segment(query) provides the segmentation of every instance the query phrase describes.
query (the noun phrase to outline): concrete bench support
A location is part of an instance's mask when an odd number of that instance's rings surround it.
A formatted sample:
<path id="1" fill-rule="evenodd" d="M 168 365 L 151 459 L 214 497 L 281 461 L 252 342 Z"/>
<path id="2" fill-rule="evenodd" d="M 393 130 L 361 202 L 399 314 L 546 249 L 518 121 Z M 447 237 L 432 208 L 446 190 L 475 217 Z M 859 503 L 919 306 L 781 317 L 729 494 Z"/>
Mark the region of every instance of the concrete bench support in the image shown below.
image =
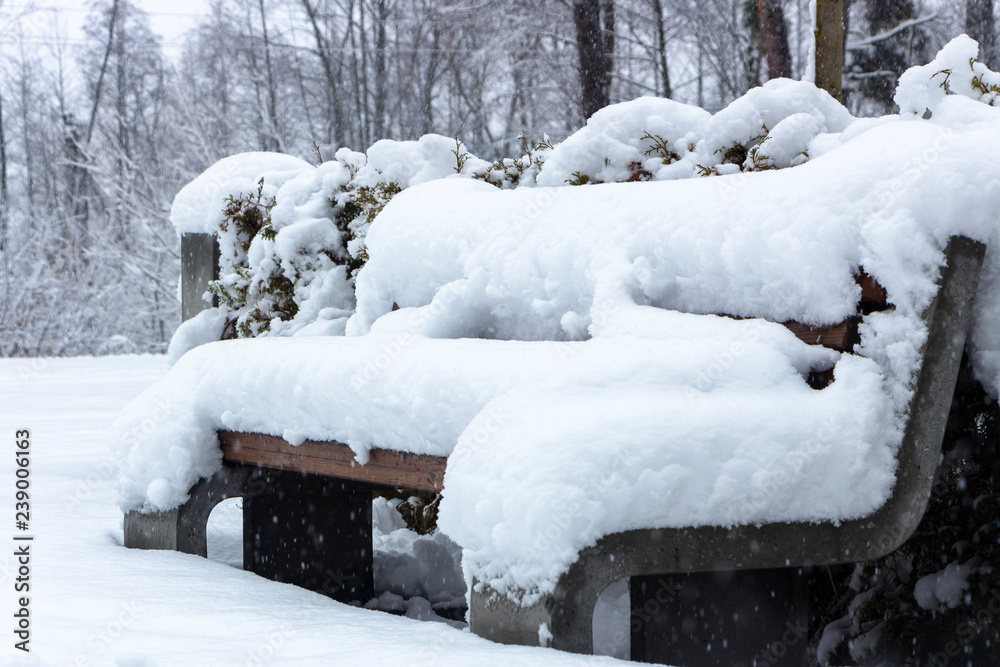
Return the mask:
<path id="1" fill-rule="evenodd" d="M 244 498 L 244 568 L 272 580 L 295 584 L 344 602 L 364 602 L 373 597 L 371 511 L 371 491 L 368 485 L 318 476 L 238 465 L 225 464 L 212 478 L 201 480 L 192 490 L 189 500 L 178 509 L 155 513 L 128 512 L 125 517 L 125 546 L 131 548 L 173 550 L 207 557 L 206 525 L 213 508 L 227 498 L 240 497 Z"/>
<path id="2" fill-rule="evenodd" d="M 186 321 L 206 309 L 219 305 L 214 297 L 212 303 L 206 302 L 203 298 L 211 281 L 218 278 L 218 270 L 220 249 L 214 234 L 201 233 L 197 234 L 188 233 L 181 236 L 181 257 L 182 269 L 181 284 L 182 320 Z"/>
<path id="3" fill-rule="evenodd" d="M 668 655 L 669 664 L 704 667 L 751 667 L 755 665 L 798 667 L 808 664 L 807 655 L 809 620 L 807 574 L 799 569 L 783 568 L 760 570 L 708 572 L 632 577 L 630 581 L 630 606 L 633 611 L 630 626 L 631 661 L 656 663 Z"/>
<path id="4" fill-rule="evenodd" d="M 372 550 L 372 495 L 370 487 L 359 483 L 291 472 L 267 470 L 264 474 L 269 492 L 249 496 L 244 499 L 244 568 L 268 579 L 292 584 L 321 593 L 343 602 L 365 603 L 373 597 Z"/>

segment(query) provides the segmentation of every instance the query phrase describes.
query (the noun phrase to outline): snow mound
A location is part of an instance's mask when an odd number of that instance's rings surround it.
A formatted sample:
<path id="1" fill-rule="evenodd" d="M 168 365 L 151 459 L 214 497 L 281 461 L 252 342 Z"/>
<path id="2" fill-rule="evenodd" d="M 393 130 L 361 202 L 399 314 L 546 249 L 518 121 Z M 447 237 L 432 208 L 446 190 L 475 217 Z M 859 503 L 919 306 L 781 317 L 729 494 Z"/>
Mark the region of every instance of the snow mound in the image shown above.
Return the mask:
<path id="1" fill-rule="evenodd" d="M 704 142 L 698 147 L 699 158 L 704 166 L 714 166 L 733 159 L 728 155 L 735 149 L 748 150 L 793 117 L 800 117 L 794 123 L 795 131 L 788 127 L 778 133 L 787 143 L 789 136 L 798 136 L 801 150 L 805 150 L 809 140 L 820 132 L 838 133 L 844 131 L 854 119 L 844 107 L 825 91 L 808 82 L 785 79 L 774 79 L 750 91 L 713 116 L 706 125 Z M 803 114 L 812 118 L 812 123 L 803 123 L 801 118 Z"/>
<path id="2" fill-rule="evenodd" d="M 414 141 L 379 140 L 367 150 L 367 164 L 359 173 L 360 182 L 394 181 L 405 189 L 431 180 L 464 174 L 468 175 L 488 167 L 490 163 L 469 154 L 457 139 L 429 133 Z M 459 170 L 459 157 L 464 155 L 468 158 Z"/>
<path id="3" fill-rule="evenodd" d="M 645 97 L 607 107 L 597 112 L 587 121 L 586 126 L 555 147 L 545 162 L 537 181 L 539 186 L 560 186 L 583 175 L 590 181 L 603 183 L 627 181 L 636 171 L 643 170 L 653 178 L 692 177 L 694 168 L 689 159 L 684 167 L 671 169 L 670 165 L 690 154 L 701 137 L 711 114 L 700 108 L 661 98 Z"/>
<path id="4" fill-rule="evenodd" d="M 974 563 L 971 561 L 964 564 L 952 563 L 939 572 L 923 577 L 917 581 L 914 587 L 914 597 L 920 607 L 930 611 L 936 611 L 943 607 L 954 608 L 961 603 L 969 587 L 968 577 L 974 569 Z"/>
<path id="5" fill-rule="evenodd" d="M 374 561 L 374 586 L 381 594 L 376 604 L 370 605 L 385 610 L 400 610 L 400 603 L 409 605 L 411 611 L 414 598 L 420 598 L 428 604 L 430 609 L 438 611 L 464 607 L 466 600 L 466 586 L 461 571 L 461 548 L 439 530 L 424 536 L 408 529 L 396 508 L 401 501 L 375 497 L 373 504 L 373 548 L 378 556 Z"/>
<path id="6" fill-rule="evenodd" d="M 251 194 L 257 190 L 258 182 L 263 178 L 265 185 L 264 196 L 274 196 L 281 185 L 304 171 L 313 169 L 311 165 L 301 159 L 284 154 L 263 152 L 251 152 L 230 156 L 217 162 L 180 191 L 173 202 L 169 218 L 179 235 L 186 233 L 216 233 L 223 218 L 223 203 L 227 197 Z"/>
<path id="7" fill-rule="evenodd" d="M 992 72 L 981 62 L 977 61 L 979 47 L 976 41 L 964 34 L 950 41 L 936 56 L 932 62 L 922 66 L 912 67 L 901 75 L 894 99 L 902 114 L 921 116 L 927 111 L 934 113 L 948 92 L 967 97 L 993 107 L 1000 98 L 1000 73 Z"/>
<path id="8" fill-rule="evenodd" d="M 221 339 L 225 325 L 225 315 L 217 308 L 210 308 L 200 312 L 180 325 L 171 339 L 167 353 L 167 361 L 171 366 L 182 356 L 195 347 Z"/>

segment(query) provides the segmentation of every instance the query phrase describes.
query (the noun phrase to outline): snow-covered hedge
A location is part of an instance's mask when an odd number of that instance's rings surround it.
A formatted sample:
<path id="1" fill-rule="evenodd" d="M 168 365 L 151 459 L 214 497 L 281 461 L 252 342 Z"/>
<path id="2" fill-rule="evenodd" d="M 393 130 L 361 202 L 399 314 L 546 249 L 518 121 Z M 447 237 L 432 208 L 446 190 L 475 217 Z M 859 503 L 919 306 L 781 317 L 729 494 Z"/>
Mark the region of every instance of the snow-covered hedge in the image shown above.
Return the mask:
<path id="1" fill-rule="evenodd" d="M 343 148 L 319 167 L 281 154 L 246 153 L 221 160 L 183 189 L 175 199 L 170 216 L 178 232 L 207 232 L 217 235 L 221 248 L 220 278 L 210 290 L 221 299 L 220 311 L 205 314 L 179 328 L 169 352 L 173 360 L 195 345 L 225 336 L 342 334 L 355 308 L 354 279 L 368 258 L 368 229 L 387 203 L 404 190 L 430 181 L 451 178 L 476 179 L 503 189 L 669 180 L 772 170 L 800 165 L 884 120 L 856 120 L 837 101 L 808 82 L 778 79 L 754 89 L 714 115 L 699 108 L 665 99 L 646 97 L 601 109 L 583 127 L 560 144 L 524 142 L 525 155 L 489 162 L 471 154 L 459 140 L 431 134 L 414 141 L 379 141 L 362 153 Z M 904 72 L 895 98 L 905 116 L 934 112 L 949 91 L 993 106 L 1000 95 L 1000 76 L 976 60 L 978 45 L 965 35 L 950 42 L 930 64 Z"/>
<path id="2" fill-rule="evenodd" d="M 714 116 L 699 108 L 660 98 L 641 98 L 597 111 L 582 129 L 554 148 L 545 138 L 539 144 L 524 140 L 525 154 L 490 163 L 471 154 L 459 140 L 431 134 L 414 141 L 378 141 L 365 154 L 341 148 L 331 160 L 314 167 L 292 157 L 260 153 L 242 154 L 221 160 L 180 192 L 170 215 L 179 233 L 206 232 L 218 235 L 222 251 L 220 277 L 210 291 L 220 297 L 221 310 L 182 326 L 170 349 L 173 360 L 196 343 L 232 336 L 341 334 L 354 306 L 351 282 L 368 257 L 366 239 L 369 227 L 383 207 L 399 192 L 429 181 L 450 178 L 476 179 L 503 189 L 676 179 L 786 168 L 803 163 L 827 145 L 822 139 L 844 130 L 854 119 L 838 102 L 809 83 L 778 79 L 755 89 Z M 249 215 L 255 225 L 243 224 Z"/>

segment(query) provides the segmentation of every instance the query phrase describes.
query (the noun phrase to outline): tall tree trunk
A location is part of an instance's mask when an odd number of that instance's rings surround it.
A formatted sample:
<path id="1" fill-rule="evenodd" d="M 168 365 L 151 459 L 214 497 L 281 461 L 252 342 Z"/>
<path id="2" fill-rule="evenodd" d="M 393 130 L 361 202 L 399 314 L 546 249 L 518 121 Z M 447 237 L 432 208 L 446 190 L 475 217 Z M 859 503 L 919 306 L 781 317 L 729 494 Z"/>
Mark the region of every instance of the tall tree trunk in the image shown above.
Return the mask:
<path id="1" fill-rule="evenodd" d="M 705 107 L 704 84 L 704 56 L 703 47 L 700 41 L 699 41 L 697 49 L 698 50 L 697 61 L 697 69 L 696 102 L 697 106 L 704 108 Z"/>
<path id="2" fill-rule="evenodd" d="M 6 138 L 3 111 L 3 101 L 2 94 L 0 94 L 0 283 L 2 283 L 2 290 L 0 294 L 0 331 L 7 329 L 8 319 L 10 313 L 11 303 L 10 253 L 8 251 L 9 220 L 10 216 L 9 207 L 7 172 Z M 0 348 L 1 356 L 4 348 Z"/>
<path id="3" fill-rule="evenodd" d="M 348 5 L 348 30 L 351 54 L 350 63 L 354 102 L 354 115 L 355 121 L 352 125 L 352 143 L 357 145 L 368 146 L 365 128 L 366 123 L 365 112 L 366 107 L 359 68 L 359 49 L 356 36 L 357 28 L 357 23 L 355 19 L 354 4 L 353 0 Z"/>
<path id="4" fill-rule="evenodd" d="M 791 58 L 781 0 L 756 0 L 758 11 L 760 17 L 762 44 L 765 51 L 768 68 L 768 79 L 791 78 Z"/>
<path id="5" fill-rule="evenodd" d="M 31 108 L 29 90 L 29 73 L 28 62 L 24 52 L 24 41 L 20 43 L 21 51 L 20 93 L 21 101 L 21 140 L 24 147 L 24 165 L 26 181 L 26 196 L 28 204 L 28 210 L 27 215 L 28 219 L 33 219 L 35 206 L 35 158 L 31 149 L 29 112 Z"/>
<path id="6" fill-rule="evenodd" d="M 668 98 L 672 97 L 672 92 L 669 74 L 667 56 L 667 49 L 663 11 L 662 0 L 652 0 L 652 6 L 657 35 L 657 67 L 660 81 L 659 92 L 663 97 Z"/>
<path id="7" fill-rule="evenodd" d="M 604 93 L 610 103 L 610 93 L 612 80 L 612 76 L 614 69 L 614 59 L 616 28 L 614 0 L 603 0 L 602 5 L 603 32 L 604 42 L 603 46 L 604 58 Z"/>
<path id="8" fill-rule="evenodd" d="M 3 113 L 3 103 L 2 94 L 0 94 L 0 252 L 6 251 L 8 232 L 8 218 L 9 214 L 8 201 L 7 162 L 5 132 Z"/>
<path id="9" fill-rule="evenodd" d="M 329 45 L 320 28 L 315 9 L 309 0 L 301 0 L 311 25 L 316 45 L 317 54 L 320 59 L 326 81 L 326 93 L 329 109 L 332 115 L 332 128 L 328 135 L 327 139 L 329 143 L 347 145 L 343 134 L 343 110 L 340 92 L 338 88 L 338 79 L 334 71 Z"/>
<path id="10" fill-rule="evenodd" d="M 360 110 L 361 119 L 362 145 L 369 146 L 373 143 L 371 121 L 371 113 L 368 58 L 369 53 L 368 38 L 366 23 L 365 1 L 358 4 L 359 15 L 360 60 L 360 79 L 359 100 L 362 106 Z"/>
<path id="11" fill-rule="evenodd" d="M 385 0 L 376 0 L 375 5 L 376 39 L 375 43 L 374 66 L 375 89 L 374 96 L 374 117 L 372 126 L 373 140 L 385 139 L 386 74 L 387 76 L 385 53 L 387 37 L 386 32 L 386 24 L 388 16 L 388 9 Z"/>
<path id="12" fill-rule="evenodd" d="M 845 14 L 845 0 L 817 0 L 815 64 L 815 84 L 827 92 L 837 100 L 841 100 L 843 96 L 842 81 L 843 77 L 845 28 L 844 18 Z"/>
<path id="13" fill-rule="evenodd" d="M 106 71 L 107 65 L 113 46 L 118 14 L 119 0 L 114 0 L 111 10 L 108 29 L 108 35 L 106 47 L 95 88 L 94 98 L 86 135 L 86 143 L 89 145 L 91 141 L 102 91 L 102 86 Z"/>
<path id="14" fill-rule="evenodd" d="M 993 0 L 966 0 L 966 30 L 967 34 L 978 41 L 980 46 L 980 56 L 990 69 L 997 70 L 998 60 L 996 30 Z"/>
<path id="15" fill-rule="evenodd" d="M 421 94 L 422 135 L 434 132 L 434 90 L 438 79 L 441 60 L 440 38 L 441 34 L 438 25 L 433 25 L 431 29 L 431 36 L 432 40 L 426 67 L 423 73 L 423 80 Z"/>
<path id="16" fill-rule="evenodd" d="M 271 51 L 268 28 L 266 18 L 264 0 L 259 0 L 259 7 L 263 39 L 265 62 L 265 72 L 267 79 L 267 96 L 266 109 L 272 146 L 271 150 L 279 150 L 283 148 L 278 128 L 277 111 L 277 94 L 270 50 Z"/>
<path id="17" fill-rule="evenodd" d="M 614 3 L 610 0 L 574 0 L 573 7 L 579 59 L 579 73 L 582 93 L 581 100 L 581 110 L 585 118 L 589 118 L 594 113 L 610 103 L 610 93 L 614 43 Z"/>
<path id="18" fill-rule="evenodd" d="M 89 258 L 84 249 L 89 242 L 88 235 L 91 207 L 94 196 L 94 190 L 87 164 L 87 158 L 81 146 L 83 138 L 72 114 L 63 115 L 64 146 L 63 161 L 66 167 L 66 175 L 70 190 L 66 195 L 66 203 L 70 213 L 68 222 L 63 228 L 63 239 L 72 259 L 85 267 L 89 262 Z"/>
<path id="19" fill-rule="evenodd" d="M 249 68 L 250 79 L 252 83 L 256 105 L 255 113 L 258 144 L 260 151 L 276 151 L 273 133 L 268 126 L 269 122 L 265 97 L 266 93 L 262 84 L 265 77 L 261 74 L 258 62 L 252 13 L 252 5 L 248 4 L 246 8 L 246 24 L 247 34 L 245 46 Z"/>

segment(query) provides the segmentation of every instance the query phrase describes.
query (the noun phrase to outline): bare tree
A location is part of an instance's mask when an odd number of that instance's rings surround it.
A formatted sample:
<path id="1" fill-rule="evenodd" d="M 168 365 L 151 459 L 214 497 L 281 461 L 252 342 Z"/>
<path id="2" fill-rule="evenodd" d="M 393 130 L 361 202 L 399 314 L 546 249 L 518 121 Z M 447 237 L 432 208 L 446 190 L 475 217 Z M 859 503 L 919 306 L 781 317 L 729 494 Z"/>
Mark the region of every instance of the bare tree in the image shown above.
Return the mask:
<path id="1" fill-rule="evenodd" d="M 588 118 L 597 111 L 610 103 L 611 80 L 613 68 L 615 15 L 613 0 L 574 0 L 573 7 L 574 22 L 576 27 L 577 47 L 579 58 L 579 73 L 581 89 L 581 110 L 584 117 Z"/>
<path id="2" fill-rule="evenodd" d="M 845 15 L 844 0 L 817 0 L 815 66 L 815 84 L 839 100 L 843 95 L 842 86 L 844 61 Z"/>
<path id="3" fill-rule="evenodd" d="M 268 31 L 267 17 L 264 0 L 259 0 L 258 4 L 259 8 L 263 40 L 263 48 L 265 60 L 266 86 L 266 110 L 269 132 L 273 149 L 281 149 L 281 136 L 278 130 L 277 105 L 277 92 L 271 54 L 272 47 Z"/>
<path id="4" fill-rule="evenodd" d="M 339 84 L 339 60 L 335 64 L 330 41 L 321 27 L 317 12 L 310 0 L 300 0 L 308 18 L 316 46 L 315 52 L 321 63 L 323 72 L 325 78 L 326 104 L 330 122 L 326 136 L 326 141 L 330 143 L 343 141 L 344 121 L 344 113 Z"/>
<path id="5" fill-rule="evenodd" d="M 385 131 L 386 89 L 386 78 L 387 74 L 386 59 L 387 36 L 386 27 L 389 10 L 386 0 L 375 0 L 374 18 L 375 22 L 374 73 L 375 88 L 374 95 L 374 110 L 372 128 L 372 133 L 375 138 L 383 138 Z"/>
<path id="6" fill-rule="evenodd" d="M 997 69 L 1000 54 L 998 54 L 993 0 L 966 0 L 966 19 L 965 23 L 966 31 L 970 36 L 978 41 L 980 45 L 980 56 L 990 69 Z"/>
<path id="7" fill-rule="evenodd" d="M 760 18 L 762 45 L 765 53 L 768 70 L 768 77 L 772 79 L 782 77 L 787 78 L 791 77 L 791 59 L 783 10 L 780 0 L 756 0 L 757 7 Z"/>
<path id="8" fill-rule="evenodd" d="M 0 91 L 0 253 L 5 252 L 7 245 L 9 208 L 8 199 L 7 157 L 4 120 L 3 113 L 3 100 L 2 91 Z"/>
<path id="9" fill-rule="evenodd" d="M 667 43 L 662 3 L 661 0 L 651 0 L 656 30 L 656 37 L 657 57 L 656 66 L 658 77 L 660 83 L 659 92 L 664 98 L 670 98 L 672 94 L 668 64 L 667 51 Z"/>

